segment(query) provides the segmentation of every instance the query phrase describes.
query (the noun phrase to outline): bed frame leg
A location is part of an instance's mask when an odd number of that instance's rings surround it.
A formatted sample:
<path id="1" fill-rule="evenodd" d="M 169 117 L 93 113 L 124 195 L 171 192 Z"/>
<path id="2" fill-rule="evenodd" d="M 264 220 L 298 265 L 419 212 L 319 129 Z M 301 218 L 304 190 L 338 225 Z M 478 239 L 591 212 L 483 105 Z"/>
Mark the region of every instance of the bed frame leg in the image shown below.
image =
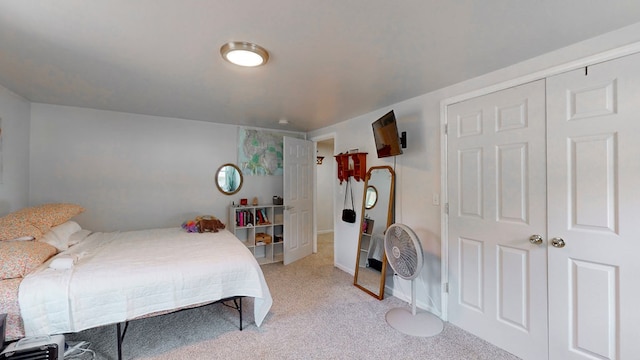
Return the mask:
<path id="1" fill-rule="evenodd" d="M 240 323 L 239 326 L 241 332 L 243 329 L 242 312 L 242 297 L 240 297 L 239 300 L 239 304 L 238 308 L 239 314 L 239 321 Z"/>
<path id="2" fill-rule="evenodd" d="M 221 300 L 217 301 L 219 302 L 223 304 L 223 305 L 234 309 L 239 312 L 239 322 L 240 320 L 239 328 L 241 332 L 243 330 L 242 309 L 242 296 L 238 296 L 236 297 L 228 298 Z M 233 306 L 232 306 L 226 302 L 233 301 Z"/>
<path id="3" fill-rule="evenodd" d="M 122 360 L 122 343 L 128 327 L 128 321 L 124 323 L 124 330 L 121 326 L 122 323 L 117 323 L 116 325 L 117 339 L 117 358 L 118 360 Z"/>
<path id="4" fill-rule="evenodd" d="M 235 297 L 237 298 L 233 298 L 234 306 L 233 308 L 239 312 L 239 330 L 241 331 L 243 330 L 242 311 L 242 297 Z"/>

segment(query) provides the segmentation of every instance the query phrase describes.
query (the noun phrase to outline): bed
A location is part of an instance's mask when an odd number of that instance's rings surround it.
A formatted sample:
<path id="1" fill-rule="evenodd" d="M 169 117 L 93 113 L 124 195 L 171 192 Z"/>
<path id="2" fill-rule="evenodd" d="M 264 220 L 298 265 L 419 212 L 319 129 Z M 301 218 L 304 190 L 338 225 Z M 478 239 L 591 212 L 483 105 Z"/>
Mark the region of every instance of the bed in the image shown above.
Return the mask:
<path id="1" fill-rule="evenodd" d="M 232 234 L 225 229 L 215 233 L 188 233 L 179 227 L 138 231 L 95 233 L 82 229 L 72 221 L 66 220 L 61 224 L 53 225 L 38 239 L 22 242 L 34 245 L 41 243 L 55 247 L 54 255 L 48 257 L 43 249 L 39 258 L 47 258 L 32 269 L 25 269 L 23 276 L 0 281 L 0 290 L 3 297 L 0 312 L 8 312 L 8 338 L 37 335 L 70 333 L 110 324 L 117 324 L 120 342 L 120 324 L 130 320 L 202 305 L 228 299 L 254 298 L 254 320 L 259 327 L 272 306 L 272 298 L 260 267 L 250 251 Z M 16 246 L 18 240 L 9 240 Z M 62 232 L 61 227 L 69 228 Z"/>

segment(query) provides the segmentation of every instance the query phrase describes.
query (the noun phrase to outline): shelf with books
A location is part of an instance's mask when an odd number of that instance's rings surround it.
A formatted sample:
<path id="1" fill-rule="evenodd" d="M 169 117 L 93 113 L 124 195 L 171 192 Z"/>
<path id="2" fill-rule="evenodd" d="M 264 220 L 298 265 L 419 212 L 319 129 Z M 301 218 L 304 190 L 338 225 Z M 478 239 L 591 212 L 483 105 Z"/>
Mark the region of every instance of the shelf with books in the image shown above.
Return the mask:
<path id="1" fill-rule="evenodd" d="M 256 205 L 254 206 L 230 206 L 229 211 L 228 228 L 233 233 L 247 246 L 256 258 L 259 264 L 265 264 L 282 261 L 283 255 L 284 205 Z"/>

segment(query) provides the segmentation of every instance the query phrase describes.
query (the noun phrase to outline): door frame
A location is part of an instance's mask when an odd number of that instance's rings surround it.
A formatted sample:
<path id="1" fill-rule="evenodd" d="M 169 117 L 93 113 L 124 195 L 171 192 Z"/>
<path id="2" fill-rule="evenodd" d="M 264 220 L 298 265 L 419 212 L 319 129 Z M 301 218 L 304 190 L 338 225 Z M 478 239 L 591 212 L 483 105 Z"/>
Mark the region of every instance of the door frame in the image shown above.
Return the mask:
<path id="1" fill-rule="evenodd" d="M 449 253 L 448 240 L 448 179 L 447 175 L 448 169 L 447 159 L 448 155 L 447 127 L 448 105 L 488 94 L 570 71 L 640 52 L 640 42 L 635 42 L 628 45 L 618 47 L 556 65 L 543 70 L 536 71 L 488 86 L 443 99 L 440 103 L 440 118 L 441 170 L 441 191 L 440 198 L 442 199 L 440 208 L 441 216 L 441 305 L 441 319 L 448 322 L 448 302 L 449 266 L 448 259 Z"/>

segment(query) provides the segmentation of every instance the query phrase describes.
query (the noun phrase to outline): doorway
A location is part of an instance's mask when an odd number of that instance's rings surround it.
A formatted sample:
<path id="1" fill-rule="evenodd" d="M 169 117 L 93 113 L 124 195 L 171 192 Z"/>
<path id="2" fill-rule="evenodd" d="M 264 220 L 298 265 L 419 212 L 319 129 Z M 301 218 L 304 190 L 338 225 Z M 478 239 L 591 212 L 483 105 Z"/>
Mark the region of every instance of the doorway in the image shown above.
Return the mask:
<path id="1" fill-rule="evenodd" d="M 316 145 L 316 154 L 317 158 L 315 176 L 315 203 L 317 246 L 329 247 L 335 264 L 335 255 L 333 249 L 333 242 L 335 209 L 334 204 L 335 166 L 335 162 L 333 157 L 335 153 L 335 143 L 333 135 L 319 139 L 313 139 Z M 319 251 L 316 247 L 315 252 Z"/>

